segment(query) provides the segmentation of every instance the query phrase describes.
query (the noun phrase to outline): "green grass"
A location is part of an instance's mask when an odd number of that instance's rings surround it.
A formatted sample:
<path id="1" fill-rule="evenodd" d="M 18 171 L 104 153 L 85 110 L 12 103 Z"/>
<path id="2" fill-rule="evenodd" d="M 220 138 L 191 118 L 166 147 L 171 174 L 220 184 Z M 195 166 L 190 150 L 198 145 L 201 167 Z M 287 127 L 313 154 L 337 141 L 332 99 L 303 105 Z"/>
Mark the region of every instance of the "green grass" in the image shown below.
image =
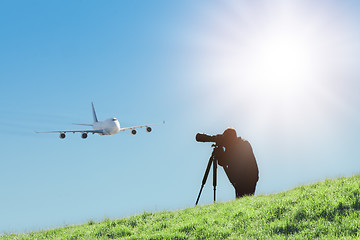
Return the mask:
<path id="1" fill-rule="evenodd" d="M 219 203 L 195 207 L 177 211 L 166 212 L 148 213 L 121 219 L 107 219 L 101 222 L 90 221 L 86 224 L 22 234 L 3 235 L 0 239 L 120 239 L 250 239 L 313 239 L 317 238 L 330 239 L 360 239 L 360 175 L 350 177 L 345 177 L 332 180 L 328 179 L 320 182 L 295 188 L 286 192 L 270 195 L 262 195 L 244 198 L 224 203 Z"/>

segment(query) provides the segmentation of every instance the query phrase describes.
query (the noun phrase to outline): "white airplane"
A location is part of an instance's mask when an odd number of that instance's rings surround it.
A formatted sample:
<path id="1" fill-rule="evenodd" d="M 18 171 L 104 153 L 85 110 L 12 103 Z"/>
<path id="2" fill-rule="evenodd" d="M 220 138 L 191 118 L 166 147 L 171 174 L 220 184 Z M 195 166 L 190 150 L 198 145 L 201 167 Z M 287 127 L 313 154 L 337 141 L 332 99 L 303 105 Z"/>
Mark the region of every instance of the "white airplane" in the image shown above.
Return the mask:
<path id="1" fill-rule="evenodd" d="M 96 133 L 100 135 L 112 135 L 117 133 L 121 131 L 130 130 L 131 130 L 131 134 L 134 135 L 137 133 L 136 128 L 141 128 L 145 127 L 147 132 L 151 132 L 152 130 L 153 129 L 149 126 L 158 125 L 161 123 L 143 125 L 137 126 L 128 127 L 124 128 L 120 128 L 120 124 L 117 118 L 110 118 L 103 121 L 98 121 L 93 103 L 91 103 L 92 105 L 93 117 L 93 124 L 73 124 L 75 125 L 92 126 L 93 130 L 69 130 L 51 131 L 35 132 L 38 133 L 60 133 L 59 137 L 62 139 L 66 138 L 66 133 L 70 132 L 74 133 L 78 132 L 81 133 L 81 138 L 86 139 L 89 133 L 95 134 Z M 163 125 L 165 122 L 164 120 Z"/>

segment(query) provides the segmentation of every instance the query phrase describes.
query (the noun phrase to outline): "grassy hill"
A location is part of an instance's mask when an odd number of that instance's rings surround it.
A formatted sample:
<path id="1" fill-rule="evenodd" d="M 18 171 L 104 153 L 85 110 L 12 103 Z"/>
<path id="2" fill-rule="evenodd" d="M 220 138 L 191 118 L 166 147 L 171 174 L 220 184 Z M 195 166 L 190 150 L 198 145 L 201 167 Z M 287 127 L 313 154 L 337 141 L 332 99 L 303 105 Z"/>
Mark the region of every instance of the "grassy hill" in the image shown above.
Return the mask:
<path id="1" fill-rule="evenodd" d="M 219 203 L 169 212 L 148 213 L 121 219 L 107 220 L 97 223 L 90 221 L 86 224 L 23 234 L 3 235 L 0 239 L 115 239 L 119 238 L 128 239 L 270 239 L 312 239 L 316 238 L 337 239 L 360 239 L 360 175 L 355 176 L 323 181 L 317 183 L 298 187 L 283 193 L 248 197 L 224 203 Z"/>

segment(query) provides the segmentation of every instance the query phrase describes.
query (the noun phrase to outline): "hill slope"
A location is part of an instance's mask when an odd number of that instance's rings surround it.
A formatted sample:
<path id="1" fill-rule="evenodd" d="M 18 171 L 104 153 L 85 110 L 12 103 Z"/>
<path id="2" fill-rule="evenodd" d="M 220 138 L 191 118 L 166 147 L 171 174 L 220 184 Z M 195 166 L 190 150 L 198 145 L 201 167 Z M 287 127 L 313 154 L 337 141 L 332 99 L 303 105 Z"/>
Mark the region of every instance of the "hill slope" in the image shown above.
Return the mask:
<path id="1" fill-rule="evenodd" d="M 351 177 L 346 177 L 333 180 L 327 180 L 313 184 L 298 187 L 283 193 L 264 196 L 247 197 L 229 202 L 214 204 L 170 212 L 148 213 L 121 219 L 107 220 L 97 223 L 90 221 L 86 224 L 31 233 L 6 235 L 0 239 L 115 239 L 119 238 L 130 239 L 270 239 L 287 239 L 342 238 L 347 239 L 360 238 L 360 175 Z"/>

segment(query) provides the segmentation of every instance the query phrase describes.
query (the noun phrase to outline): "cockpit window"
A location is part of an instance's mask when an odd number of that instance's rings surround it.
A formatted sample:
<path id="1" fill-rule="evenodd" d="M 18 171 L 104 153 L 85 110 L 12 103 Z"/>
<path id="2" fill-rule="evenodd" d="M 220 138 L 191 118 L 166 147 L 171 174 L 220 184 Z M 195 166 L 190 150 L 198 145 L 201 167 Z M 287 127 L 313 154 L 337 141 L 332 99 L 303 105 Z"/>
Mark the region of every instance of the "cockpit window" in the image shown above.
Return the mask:
<path id="1" fill-rule="evenodd" d="M 114 118 L 113 117 L 112 121 L 116 121 L 118 119 Z"/>

